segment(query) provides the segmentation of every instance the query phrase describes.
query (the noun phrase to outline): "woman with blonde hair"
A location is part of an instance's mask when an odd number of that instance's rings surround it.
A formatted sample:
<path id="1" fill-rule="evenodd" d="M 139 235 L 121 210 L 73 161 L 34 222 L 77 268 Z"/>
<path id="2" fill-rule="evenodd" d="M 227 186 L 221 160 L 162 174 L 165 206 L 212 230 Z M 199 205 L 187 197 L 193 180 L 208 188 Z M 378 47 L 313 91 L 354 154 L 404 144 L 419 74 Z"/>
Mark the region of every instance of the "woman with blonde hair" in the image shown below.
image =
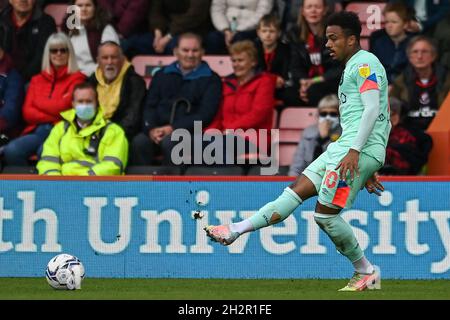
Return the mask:
<path id="1" fill-rule="evenodd" d="M 72 107 L 71 102 L 72 92 L 75 85 L 84 81 L 85 77 L 79 70 L 75 57 L 74 50 L 69 38 L 62 32 L 51 34 L 47 41 L 44 50 L 41 73 L 32 77 L 26 96 L 22 111 L 22 115 L 25 123 L 25 127 L 21 136 L 11 141 L 4 149 L 3 155 L 6 165 L 12 165 L 23 166 L 28 165 L 28 161 L 31 156 L 39 152 L 42 145 L 55 123 L 61 120 L 60 112 L 64 111 Z"/>
<path id="2" fill-rule="evenodd" d="M 208 129 L 216 129 L 226 134 L 228 130 L 266 129 L 267 137 L 267 146 L 259 146 L 266 150 L 270 145 L 270 129 L 272 129 L 272 120 L 275 103 L 274 97 L 276 84 L 272 76 L 257 69 L 258 61 L 258 52 L 253 42 L 249 40 L 234 42 L 229 49 L 234 73 L 225 79 L 224 78 L 222 89 L 222 101 L 218 113 Z M 254 139 L 245 136 L 247 143 L 259 145 L 259 136 Z M 249 150 L 255 150 L 252 145 L 247 145 Z"/>

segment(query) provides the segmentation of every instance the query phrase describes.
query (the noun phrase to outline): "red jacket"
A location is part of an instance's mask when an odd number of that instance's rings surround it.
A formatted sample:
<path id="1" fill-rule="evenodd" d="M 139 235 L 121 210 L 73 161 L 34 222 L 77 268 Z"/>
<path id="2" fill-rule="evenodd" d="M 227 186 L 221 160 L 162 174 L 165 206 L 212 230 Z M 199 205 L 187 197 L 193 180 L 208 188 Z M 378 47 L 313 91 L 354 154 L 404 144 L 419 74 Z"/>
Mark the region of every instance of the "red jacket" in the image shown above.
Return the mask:
<path id="1" fill-rule="evenodd" d="M 272 77 L 267 73 L 263 72 L 256 75 L 249 81 L 240 87 L 234 75 L 223 80 L 222 99 L 220 108 L 215 118 L 208 128 L 215 128 L 220 130 L 229 129 L 247 129 L 251 128 L 256 129 L 271 129 L 273 113 L 275 102 L 274 94 L 275 90 L 275 83 Z"/>
<path id="2" fill-rule="evenodd" d="M 86 77 L 80 71 L 70 74 L 67 73 L 67 66 L 51 73 L 44 71 L 33 77 L 30 82 L 22 111 L 26 126 L 22 134 L 28 133 L 35 129 L 37 125 L 47 123 L 55 123 L 61 120 L 60 112 L 64 111 L 72 107 L 72 92 L 75 85 L 84 81 Z"/>
<path id="3" fill-rule="evenodd" d="M 236 78 L 232 76 L 225 79 L 222 88 L 222 100 L 219 111 L 213 121 L 207 129 L 215 128 L 222 131 L 226 129 L 267 129 L 266 141 L 268 146 L 259 146 L 259 131 L 257 136 L 245 136 L 245 139 L 262 149 L 258 150 L 270 150 L 270 130 L 272 127 L 273 112 L 275 104 L 275 100 L 274 96 L 276 85 L 273 77 L 268 73 L 263 72 L 257 74 L 249 81 L 243 85 L 239 86 Z"/>

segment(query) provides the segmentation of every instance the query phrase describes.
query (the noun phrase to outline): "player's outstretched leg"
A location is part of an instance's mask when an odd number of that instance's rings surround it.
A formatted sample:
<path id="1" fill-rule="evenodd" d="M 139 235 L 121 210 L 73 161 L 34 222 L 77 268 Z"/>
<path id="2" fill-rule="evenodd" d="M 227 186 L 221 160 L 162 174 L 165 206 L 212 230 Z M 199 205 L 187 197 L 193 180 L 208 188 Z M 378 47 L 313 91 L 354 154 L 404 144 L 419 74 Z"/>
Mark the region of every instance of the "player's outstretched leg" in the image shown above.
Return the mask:
<path id="1" fill-rule="evenodd" d="M 228 225 L 208 226 L 204 228 L 206 233 L 211 239 L 224 245 L 229 245 L 235 241 L 241 234 L 259 229 L 282 221 L 288 217 L 302 202 L 302 200 L 297 193 L 290 188 L 288 186 L 281 195 L 275 200 L 268 203 L 259 209 L 257 213 L 249 218 L 237 223 L 233 223 Z"/>

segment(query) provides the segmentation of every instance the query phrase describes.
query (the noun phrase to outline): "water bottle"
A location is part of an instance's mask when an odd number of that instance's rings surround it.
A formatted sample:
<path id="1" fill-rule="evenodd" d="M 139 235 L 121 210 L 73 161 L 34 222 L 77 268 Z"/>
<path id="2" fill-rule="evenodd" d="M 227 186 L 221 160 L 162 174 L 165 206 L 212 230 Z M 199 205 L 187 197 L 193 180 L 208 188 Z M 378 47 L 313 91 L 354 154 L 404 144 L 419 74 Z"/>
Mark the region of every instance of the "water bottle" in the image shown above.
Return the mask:
<path id="1" fill-rule="evenodd" d="M 230 29 L 232 33 L 235 33 L 237 30 L 237 18 L 235 17 L 233 17 L 231 22 L 230 25 Z"/>

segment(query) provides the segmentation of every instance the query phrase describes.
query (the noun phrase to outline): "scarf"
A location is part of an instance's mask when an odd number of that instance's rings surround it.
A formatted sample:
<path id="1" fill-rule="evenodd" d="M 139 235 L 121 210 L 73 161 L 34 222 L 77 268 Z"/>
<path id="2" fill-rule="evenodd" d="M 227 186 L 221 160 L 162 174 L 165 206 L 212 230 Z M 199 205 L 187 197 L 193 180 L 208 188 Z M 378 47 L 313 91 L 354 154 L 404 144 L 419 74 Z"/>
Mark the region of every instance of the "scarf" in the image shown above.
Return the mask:
<path id="1" fill-rule="evenodd" d="M 308 77 L 311 78 L 318 76 L 320 76 L 324 74 L 324 69 L 322 64 L 321 53 L 321 44 L 314 35 L 314 34 L 310 32 L 308 36 L 307 43 L 307 49 L 309 53 L 310 57 L 311 63 L 312 64 L 308 72 Z"/>

